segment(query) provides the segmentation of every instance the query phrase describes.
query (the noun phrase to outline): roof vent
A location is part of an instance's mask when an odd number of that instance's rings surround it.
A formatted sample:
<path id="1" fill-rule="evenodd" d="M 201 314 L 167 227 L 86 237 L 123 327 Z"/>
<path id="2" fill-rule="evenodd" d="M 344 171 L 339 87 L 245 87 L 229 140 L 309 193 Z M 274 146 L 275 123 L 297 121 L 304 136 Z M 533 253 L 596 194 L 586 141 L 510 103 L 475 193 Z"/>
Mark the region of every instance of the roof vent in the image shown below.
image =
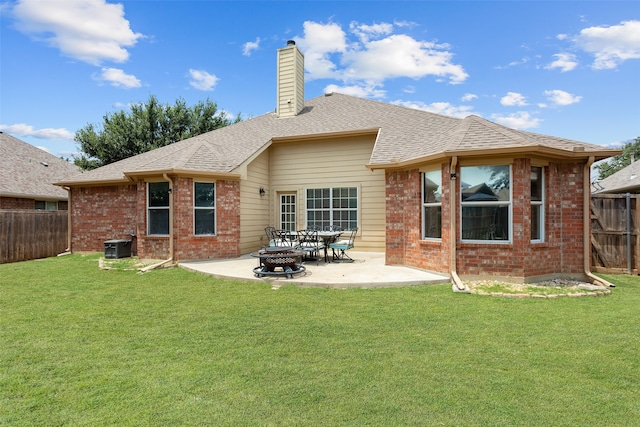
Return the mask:
<path id="1" fill-rule="evenodd" d="M 288 40 L 287 42 L 287 46 L 295 46 L 296 44 L 294 40 Z"/>

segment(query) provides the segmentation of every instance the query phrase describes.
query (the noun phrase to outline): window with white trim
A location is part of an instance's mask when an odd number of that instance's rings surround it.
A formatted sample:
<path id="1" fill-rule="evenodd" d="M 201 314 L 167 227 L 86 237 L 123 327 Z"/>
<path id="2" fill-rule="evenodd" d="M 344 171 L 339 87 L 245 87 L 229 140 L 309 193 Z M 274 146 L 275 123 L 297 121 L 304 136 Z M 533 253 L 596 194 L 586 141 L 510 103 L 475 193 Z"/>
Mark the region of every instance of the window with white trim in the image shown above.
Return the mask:
<path id="1" fill-rule="evenodd" d="M 307 227 L 321 230 L 326 229 L 330 226 L 338 226 L 345 230 L 354 230 L 358 225 L 358 192 L 357 187 L 336 187 L 332 188 L 327 188 L 307 189 L 306 205 Z"/>
<path id="2" fill-rule="evenodd" d="M 440 239 L 442 236 L 442 205 L 441 201 L 442 191 L 442 174 L 441 170 L 436 170 L 423 173 L 422 178 L 422 239 Z"/>
<path id="3" fill-rule="evenodd" d="M 530 193 L 531 199 L 531 241 L 539 242 L 544 240 L 544 201 L 545 197 L 544 186 L 544 176 L 542 167 L 532 166 L 531 169 L 531 189 Z"/>
<path id="4" fill-rule="evenodd" d="M 296 193 L 287 193 L 285 194 L 280 194 L 280 228 L 283 230 L 292 231 L 296 231 L 297 224 L 296 213 Z"/>
<path id="5" fill-rule="evenodd" d="M 149 182 L 147 188 L 147 234 L 151 236 L 169 236 L 169 199 L 170 195 L 169 188 L 169 182 Z"/>
<path id="6" fill-rule="evenodd" d="M 215 184 L 210 182 L 194 182 L 194 235 L 215 235 L 216 227 L 215 202 Z"/>
<path id="7" fill-rule="evenodd" d="M 461 185 L 461 204 L 462 240 L 471 241 L 511 241 L 511 169 L 510 165 L 499 165 L 497 166 L 475 166 L 461 167 L 460 179 Z"/>

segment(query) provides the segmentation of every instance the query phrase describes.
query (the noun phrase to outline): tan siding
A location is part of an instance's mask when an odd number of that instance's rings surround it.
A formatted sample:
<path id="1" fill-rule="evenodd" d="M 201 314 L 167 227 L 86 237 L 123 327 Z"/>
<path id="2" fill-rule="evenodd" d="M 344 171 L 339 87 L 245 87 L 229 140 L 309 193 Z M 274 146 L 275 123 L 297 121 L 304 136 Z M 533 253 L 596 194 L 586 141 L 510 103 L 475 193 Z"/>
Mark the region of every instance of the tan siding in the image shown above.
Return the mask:
<path id="1" fill-rule="evenodd" d="M 269 199 L 272 205 L 271 216 L 271 223 L 278 228 L 278 194 L 282 192 L 297 192 L 297 214 L 298 228 L 305 228 L 305 218 L 306 188 L 319 188 L 333 186 L 356 186 L 359 190 L 359 230 L 356 244 L 357 250 L 384 251 L 385 235 L 385 180 L 383 171 L 370 171 L 364 165 L 369 161 L 374 143 L 372 137 L 353 137 L 347 138 L 314 141 L 310 142 L 277 144 L 271 147 L 271 158 L 270 162 L 271 178 Z"/>
<path id="2" fill-rule="evenodd" d="M 304 106 L 304 58 L 301 52 L 295 46 L 281 49 L 278 52 L 277 79 L 277 112 L 280 117 L 290 117 L 296 115 Z"/>
<path id="3" fill-rule="evenodd" d="M 240 250 L 242 254 L 250 253 L 266 245 L 266 239 L 263 228 L 269 225 L 270 201 L 269 196 L 270 192 L 268 187 L 269 179 L 269 151 L 266 151 L 250 163 L 247 168 L 247 179 L 241 181 L 240 214 Z M 260 197 L 259 191 L 260 187 L 265 188 L 266 194 Z"/>

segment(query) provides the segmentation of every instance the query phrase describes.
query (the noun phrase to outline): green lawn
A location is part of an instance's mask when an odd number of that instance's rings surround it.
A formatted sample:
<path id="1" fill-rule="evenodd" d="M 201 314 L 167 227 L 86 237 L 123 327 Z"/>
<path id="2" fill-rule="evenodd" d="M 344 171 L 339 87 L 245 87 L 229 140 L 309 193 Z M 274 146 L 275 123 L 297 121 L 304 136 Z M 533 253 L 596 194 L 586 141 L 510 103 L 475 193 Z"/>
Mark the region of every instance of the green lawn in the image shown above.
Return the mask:
<path id="1" fill-rule="evenodd" d="M 147 273 L 98 269 L 98 256 L 72 256 L 0 265 L 0 425 L 93 426 L 112 425 L 321 426 L 456 425 L 632 426 L 640 421 L 640 278 L 625 276 L 605 276 L 617 285 L 611 296 L 554 299 L 510 299 L 452 293 L 450 285 L 433 285 L 403 288 L 335 290 L 286 286 L 274 291 L 269 284 L 224 281 L 179 269 L 158 270 Z"/>

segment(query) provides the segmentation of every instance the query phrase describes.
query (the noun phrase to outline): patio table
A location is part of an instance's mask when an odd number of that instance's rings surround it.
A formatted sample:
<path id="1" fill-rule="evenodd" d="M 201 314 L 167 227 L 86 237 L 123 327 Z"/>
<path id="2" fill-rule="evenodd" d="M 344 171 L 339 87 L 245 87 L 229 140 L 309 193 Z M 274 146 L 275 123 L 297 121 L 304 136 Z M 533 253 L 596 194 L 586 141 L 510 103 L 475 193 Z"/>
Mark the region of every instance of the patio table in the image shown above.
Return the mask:
<path id="1" fill-rule="evenodd" d="M 328 262 L 328 247 L 330 243 L 334 242 L 337 238 L 341 236 L 343 232 L 341 231 L 318 231 L 318 237 L 322 239 L 324 244 L 324 253 L 325 263 Z"/>

